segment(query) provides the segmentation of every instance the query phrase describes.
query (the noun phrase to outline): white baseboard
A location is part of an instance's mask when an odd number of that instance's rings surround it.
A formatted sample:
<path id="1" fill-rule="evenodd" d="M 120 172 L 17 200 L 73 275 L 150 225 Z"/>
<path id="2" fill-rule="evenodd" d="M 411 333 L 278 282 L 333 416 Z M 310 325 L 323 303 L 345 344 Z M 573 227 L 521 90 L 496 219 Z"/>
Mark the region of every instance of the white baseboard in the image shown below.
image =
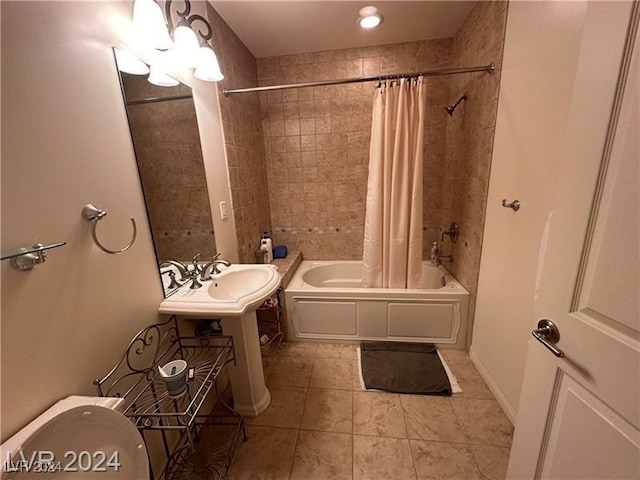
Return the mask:
<path id="1" fill-rule="evenodd" d="M 515 425 L 517 413 L 516 410 L 496 382 L 482 361 L 476 355 L 473 349 L 473 345 L 469 350 L 469 357 L 477 369 L 481 376 L 496 399 L 498 403 L 512 424 Z"/>

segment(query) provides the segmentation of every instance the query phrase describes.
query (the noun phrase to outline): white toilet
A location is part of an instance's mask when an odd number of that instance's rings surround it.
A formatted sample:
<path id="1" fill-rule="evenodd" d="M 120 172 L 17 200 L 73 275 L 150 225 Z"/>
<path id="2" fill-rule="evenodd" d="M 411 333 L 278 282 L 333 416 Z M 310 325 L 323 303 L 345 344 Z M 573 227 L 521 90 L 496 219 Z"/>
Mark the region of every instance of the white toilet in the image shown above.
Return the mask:
<path id="1" fill-rule="evenodd" d="M 142 437 L 132 422 L 118 410 L 124 400 L 118 398 L 70 396 L 55 404 L 0 446 L 0 478 L 4 480 L 34 478 L 51 479 L 98 479 L 149 480 L 149 471 L 147 453 Z M 44 473 L 45 469 L 51 473 Z"/>

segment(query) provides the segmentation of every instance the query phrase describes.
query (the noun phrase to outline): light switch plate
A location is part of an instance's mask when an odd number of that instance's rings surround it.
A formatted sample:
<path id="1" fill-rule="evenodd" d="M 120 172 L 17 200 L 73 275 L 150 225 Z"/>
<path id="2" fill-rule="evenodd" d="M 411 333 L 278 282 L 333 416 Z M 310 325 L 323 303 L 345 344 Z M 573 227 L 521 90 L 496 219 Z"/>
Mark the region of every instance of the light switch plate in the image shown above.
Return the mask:
<path id="1" fill-rule="evenodd" d="M 221 201 L 220 204 L 220 214 L 222 219 L 224 219 L 228 218 L 227 202 L 225 201 Z"/>

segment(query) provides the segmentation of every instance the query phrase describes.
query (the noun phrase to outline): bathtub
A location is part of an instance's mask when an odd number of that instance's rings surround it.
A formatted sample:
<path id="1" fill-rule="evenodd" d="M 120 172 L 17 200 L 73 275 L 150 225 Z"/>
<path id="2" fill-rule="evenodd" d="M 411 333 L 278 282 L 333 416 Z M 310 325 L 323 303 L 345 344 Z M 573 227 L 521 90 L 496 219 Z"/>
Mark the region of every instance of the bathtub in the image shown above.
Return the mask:
<path id="1" fill-rule="evenodd" d="M 464 348 L 465 343 L 469 294 L 443 267 L 434 267 L 428 262 L 422 262 L 422 289 L 399 289 L 363 288 L 361 282 L 362 261 L 303 261 L 298 268 L 285 290 L 285 299 L 290 341 L 336 341 L 347 342 L 363 340 L 374 340 L 428 342 L 451 347 Z"/>

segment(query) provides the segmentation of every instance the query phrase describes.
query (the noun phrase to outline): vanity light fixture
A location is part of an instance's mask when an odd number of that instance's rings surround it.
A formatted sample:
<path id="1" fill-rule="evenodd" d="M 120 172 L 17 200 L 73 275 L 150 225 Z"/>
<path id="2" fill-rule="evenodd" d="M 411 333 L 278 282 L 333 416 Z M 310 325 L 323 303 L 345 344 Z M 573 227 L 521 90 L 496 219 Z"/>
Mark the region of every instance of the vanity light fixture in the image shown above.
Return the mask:
<path id="1" fill-rule="evenodd" d="M 130 52 L 114 47 L 114 50 L 118 67 L 120 71 L 134 75 L 144 75 L 149 74 L 150 70 L 148 65 L 140 60 Z"/>
<path id="2" fill-rule="evenodd" d="M 222 80 L 224 77 L 221 72 L 217 58 L 212 48 L 207 42 L 212 39 L 212 28 L 206 18 L 198 14 L 191 14 L 191 4 L 189 0 L 183 0 L 184 10 L 175 9 L 180 20 L 174 32 L 174 42 L 178 45 L 177 53 L 185 58 L 179 60 L 182 64 L 195 69 L 194 76 L 201 80 L 214 82 Z M 165 0 L 165 13 L 170 31 L 173 26 L 171 12 L 172 0 Z M 197 21 L 199 26 L 197 33 L 201 39 L 200 45 L 192 27 Z"/>
<path id="3" fill-rule="evenodd" d="M 383 17 L 376 7 L 372 6 L 364 6 L 359 12 L 358 24 L 365 29 L 371 29 L 376 27 L 382 23 Z"/>
<path id="4" fill-rule="evenodd" d="M 199 43 L 195 33 L 185 19 L 181 19 L 174 31 L 173 35 L 174 39 L 174 45 L 171 51 L 174 64 L 179 65 L 185 68 L 196 68 L 198 65 L 198 59 Z"/>
<path id="5" fill-rule="evenodd" d="M 165 21 L 162 10 L 158 4 L 153 0 L 135 0 L 133 10 L 133 22 L 136 29 L 153 47 L 159 50 L 168 50 L 172 45 L 172 41 L 167 30 Z"/>
<path id="6" fill-rule="evenodd" d="M 154 84 L 162 86 L 173 86 L 179 83 L 165 72 L 178 68 L 195 68 L 194 76 L 201 80 L 213 82 L 223 80 L 223 76 L 216 56 L 212 48 L 207 42 L 212 39 L 212 29 L 206 18 L 198 14 L 191 14 L 191 2 L 187 0 L 182 1 L 183 9 L 175 7 L 175 13 L 180 20 L 174 30 L 172 18 L 172 0 L 166 0 L 164 16 L 158 4 L 153 0 L 135 0 L 134 7 L 134 25 L 143 36 L 158 50 L 163 51 L 164 60 L 161 65 L 152 65 L 149 81 Z M 199 22 L 197 30 L 193 28 L 195 22 Z M 173 32 L 173 41 L 168 33 Z"/>
<path id="7" fill-rule="evenodd" d="M 157 86 L 166 87 L 173 87 L 179 85 L 179 81 L 168 75 L 163 69 L 163 68 L 157 65 L 151 65 L 150 69 L 150 73 L 148 79 L 149 82 Z"/>
<path id="8" fill-rule="evenodd" d="M 198 65 L 193 76 L 200 80 L 212 82 L 217 82 L 223 80 L 224 78 L 219 65 L 215 52 L 205 44 L 205 46 L 200 47 L 198 51 Z"/>

